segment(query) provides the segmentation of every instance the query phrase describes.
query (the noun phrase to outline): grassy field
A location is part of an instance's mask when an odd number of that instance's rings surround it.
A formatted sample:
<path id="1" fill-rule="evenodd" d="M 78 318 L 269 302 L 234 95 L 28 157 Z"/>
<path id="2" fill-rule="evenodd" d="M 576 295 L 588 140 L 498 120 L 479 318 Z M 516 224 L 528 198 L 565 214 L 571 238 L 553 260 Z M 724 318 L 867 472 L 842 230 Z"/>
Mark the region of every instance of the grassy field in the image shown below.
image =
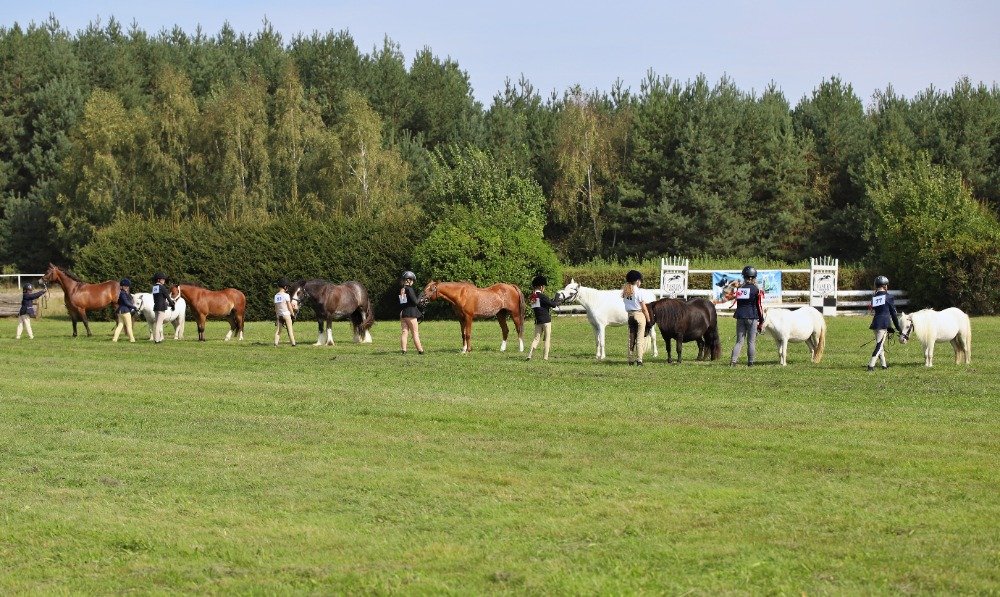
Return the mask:
<path id="1" fill-rule="evenodd" d="M 526 361 L 517 352 L 499 353 L 496 322 L 476 323 L 473 355 L 460 355 L 457 323 L 422 323 L 426 355 L 398 355 L 398 323 L 381 321 L 373 330 L 374 346 L 350 344 L 346 324 L 336 327 L 336 348 L 270 346 L 272 324 L 251 323 L 244 343 L 223 343 L 225 323 L 210 323 L 207 343 L 198 344 L 191 324 L 186 342 L 110 344 L 111 323 L 95 323 L 95 337 L 70 339 L 68 321 L 48 318 L 36 324 L 35 340 L 14 341 L 14 319 L 0 320 L 0 593 L 248 592 L 261 593 L 808 593 L 997 593 L 1000 586 L 1000 360 L 1000 318 L 975 319 L 973 365 L 954 366 L 948 345 L 939 346 L 936 368 L 925 370 L 919 345 L 890 346 L 890 370 L 867 373 L 867 318 L 830 319 L 828 355 L 820 365 L 808 364 L 804 345 L 792 345 L 789 367 L 777 367 L 773 341 L 760 339 L 761 367 L 733 369 L 718 363 L 624 365 L 624 328 L 609 333 L 609 363 L 594 363 L 592 334 L 582 318 L 556 318 L 552 361 Z M 724 350 L 732 347 L 733 320 L 723 318 Z M 315 341 L 313 323 L 296 325 L 300 340 Z"/>

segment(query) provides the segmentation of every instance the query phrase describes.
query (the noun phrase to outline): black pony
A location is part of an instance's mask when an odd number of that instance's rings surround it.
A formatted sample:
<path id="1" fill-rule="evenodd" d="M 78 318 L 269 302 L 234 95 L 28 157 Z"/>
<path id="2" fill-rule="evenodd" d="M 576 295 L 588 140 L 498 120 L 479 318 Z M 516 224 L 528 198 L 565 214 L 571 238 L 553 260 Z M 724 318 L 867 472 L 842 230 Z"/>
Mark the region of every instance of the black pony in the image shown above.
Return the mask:
<path id="1" fill-rule="evenodd" d="M 316 345 L 334 345 L 331 322 L 350 319 L 352 323 L 354 341 L 368 343 L 372 341 L 369 330 L 374 324 L 374 316 L 368 292 L 363 285 L 355 281 L 349 281 L 342 284 L 337 284 L 321 279 L 298 280 L 291 285 L 288 291 L 292 301 L 304 304 L 308 302 L 314 308 L 317 320 L 319 333 Z M 324 331 L 326 338 L 324 342 Z"/>
<path id="2" fill-rule="evenodd" d="M 700 298 L 686 300 L 663 298 L 648 304 L 653 322 L 658 326 L 666 345 L 667 363 L 672 362 L 671 339 L 677 340 L 678 364 L 682 359 L 682 343 L 692 341 L 696 341 L 699 349 L 697 360 L 717 360 L 721 355 L 721 343 L 717 326 L 717 315 L 715 307 L 710 301 Z"/>

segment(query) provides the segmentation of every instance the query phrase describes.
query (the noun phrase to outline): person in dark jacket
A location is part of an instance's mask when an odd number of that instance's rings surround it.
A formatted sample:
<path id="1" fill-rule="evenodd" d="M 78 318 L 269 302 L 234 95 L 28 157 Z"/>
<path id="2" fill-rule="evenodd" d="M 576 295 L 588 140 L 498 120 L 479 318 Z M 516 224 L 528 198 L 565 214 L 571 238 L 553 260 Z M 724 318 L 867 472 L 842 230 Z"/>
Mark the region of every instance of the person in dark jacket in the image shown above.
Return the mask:
<path id="1" fill-rule="evenodd" d="M 418 307 L 417 295 L 413 287 L 415 283 L 415 274 L 411 271 L 404 271 L 401 277 L 401 287 L 399 293 L 400 316 L 401 326 L 401 351 L 404 355 L 407 351 L 409 333 L 412 333 L 414 344 L 419 355 L 424 352 L 419 336 L 418 320 L 422 315 Z"/>
<path id="2" fill-rule="evenodd" d="M 529 303 L 533 311 L 535 320 L 534 337 L 526 359 L 530 360 L 540 341 L 544 339 L 544 347 L 543 360 L 548 360 L 551 342 L 551 317 L 550 310 L 558 305 L 544 294 L 547 284 L 547 279 L 543 276 L 536 276 L 532 281 L 533 290 L 529 297 Z"/>
<path id="3" fill-rule="evenodd" d="M 744 338 L 747 343 L 747 350 L 748 366 L 754 366 L 756 354 L 756 336 L 762 330 L 764 322 L 764 311 L 763 307 L 764 291 L 757 286 L 756 281 L 758 273 L 754 267 L 747 265 L 742 270 L 743 283 L 736 290 L 735 295 L 737 306 L 734 316 L 737 321 L 737 331 L 736 342 L 731 355 L 731 367 L 738 362 L 742 349 Z"/>
<path id="4" fill-rule="evenodd" d="M 881 274 L 874 281 L 875 290 L 870 307 L 873 311 L 874 315 L 870 328 L 874 332 L 875 348 L 867 367 L 867 371 L 874 371 L 876 362 L 880 360 L 882 369 L 888 369 L 885 353 L 885 342 L 894 329 L 901 332 L 901 328 L 894 305 L 894 299 L 888 292 L 889 279 Z"/>
<path id="5" fill-rule="evenodd" d="M 31 326 L 31 318 L 36 315 L 36 309 L 34 301 L 46 294 L 47 288 L 33 293 L 33 284 L 27 283 L 22 286 L 23 291 L 21 305 L 18 314 L 18 324 L 16 332 L 16 339 L 20 340 L 23 331 L 27 332 L 29 339 L 33 339 L 33 332 Z"/>
<path id="6" fill-rule="evenodd" d="M 137 310 L 131 296 L 131 282 L 129 278 L 125 278 L 120 281 L 120 290 L 117 302 L 116 316 L 117 320 L 117 324 L 114 330 L 112 341 L 116 343 L 124 326 L 131 344 L 135 342 L 133 331 L 133 314 Z"/>
<path id="7" fill-rule="evenodd" d="M 164 340 L 163 328 L 166 317 L 166 311 L 173 307 L 173 302 L 169 296 L 169 288 L 166 283 L 166 276 L 161 273 L 156 273 L 153 278 L 152 294 L 153 298 L 155 318 L 153 343 L 160 343 Z"/>

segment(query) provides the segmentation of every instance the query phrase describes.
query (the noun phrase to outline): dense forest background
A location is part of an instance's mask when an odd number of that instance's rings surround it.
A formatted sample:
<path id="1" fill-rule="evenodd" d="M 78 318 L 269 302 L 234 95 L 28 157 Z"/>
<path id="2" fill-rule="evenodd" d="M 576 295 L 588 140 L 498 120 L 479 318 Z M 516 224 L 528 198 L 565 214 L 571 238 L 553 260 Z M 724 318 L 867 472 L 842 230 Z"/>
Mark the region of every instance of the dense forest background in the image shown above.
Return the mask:
<path id="1" fill-rule="evenodd" d="M 821 82 L 793 106 L 776 85 L 758 92 L 740 90 L 729 79 L 677 81 L 653 71 L 636 91 L 615 83 L 608 92 L 573 88 L 545 97 L 526 80 L 512 81 L 485 107 L 475 100 L 467 75 L 456 61 L 423 48 L 409 61 L 390 39 L 366 54 L 346 32 L 315 33 L 284 40 L 266 21 L 255 34 L 171 30 L 154 34 L 110 20 L 71 34 L 53 18 L 44 24 L 0 28 L 0 265 L 34 272 L 50 261 L 68 263 L 105 228 L 118 221 L 257 223 L 275 218 L 401 220 L 418 229 L 434 224 L 464 201 L 447 182 L 460 169 L 475 179 L 478 167 L 515 183 L 498 182 L 479 194 L 540 193 L 542 208 L 480 195 L 466 209 L 499 201 L 495 222 L 540 229 L 564 264 L 599 258 L 624 260 L 665 254 L 754 256 L 787 260 L 825 254 L 856 261 L 876 258 L 888 248 L 877 232 L 896 211 L 885 206 L 900 197 L 896 172 L 908 173 L 915 184 L 936 177 L 953 182 L 956 205 L 971 206 L 989 225 L 1000 207 L 1000 92 L 997 87 L 959 79 L 951 90 L 928 89 L 909 100 L 886 88 L 865 102 L 837 76 Z"/>

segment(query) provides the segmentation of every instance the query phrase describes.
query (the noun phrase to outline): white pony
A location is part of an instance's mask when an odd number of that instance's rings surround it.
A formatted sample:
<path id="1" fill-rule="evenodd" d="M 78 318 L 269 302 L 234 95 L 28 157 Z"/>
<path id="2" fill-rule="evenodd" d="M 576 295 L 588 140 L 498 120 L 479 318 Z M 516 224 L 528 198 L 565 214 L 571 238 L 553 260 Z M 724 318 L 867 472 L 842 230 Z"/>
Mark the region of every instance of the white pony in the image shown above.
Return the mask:
<path id="1" fill-rule="evenodd" d="M 899 339 L 901 343 L 906 343 L 911 334 L 915 334 L 923 346 L 926 367 L 932 367 L 935 342 L 950 342 L 954 348 L 956 364 L 969 364 L 971 360 L 971 351 L 972 337 L 970 320 L 967 314 L 957 308 L 950 308 L 939 312 L 928 308 L 912 314 L 902 313 L 899 318 L 902 329 Z"/>
<path id="2" fill-rule="evenodd" d="M 764 331 L 768 332 L 775 340 L 778 351 L 780 363 L 784 367 L 787 363 L 787 351 L 789 342 L 805 342 L 810 349 L 812 363 L 820 363 L 825 349 L 826 337 L 826 322 L 824 316 L 817 310 L 809 305 L 793 310 L 777 308 L 767 309 L 765 315 Z"/>
<path id="3" fill-rule="evenodd" d="M 605 345 L 605 327 L 610 326 L 621 326 L 627 324 L 628 318 L 620 290 L 600 290 L 582 286 L 572 279 L 565 288 L 556 293 L 555 298 L 560 302 L 577 302 L 586 309 L 588 319 L 594 330 L 596 342 L 596 359 L 601 360 L 606 358 Z M 648 336 L 652 339 L 653 357 L 658 357 L 655 325 Z"/>
<path id="4" fill-rule="evenodd" d="M 150 334 L 149 340 L 152 341 L 156 317 L 154 311 L 154 306 L 153 295 L 150 293 L 137 293 L 131 295 L 137 311 L 149 326 Z M 185 318 L 186 314 L 186 301 L 182 298 L 176 298 L 174 307 L 166 311 L 166 317 L 164 321 L 172 323 L 174 328 L 174 340 L 183 340 Z"/>

